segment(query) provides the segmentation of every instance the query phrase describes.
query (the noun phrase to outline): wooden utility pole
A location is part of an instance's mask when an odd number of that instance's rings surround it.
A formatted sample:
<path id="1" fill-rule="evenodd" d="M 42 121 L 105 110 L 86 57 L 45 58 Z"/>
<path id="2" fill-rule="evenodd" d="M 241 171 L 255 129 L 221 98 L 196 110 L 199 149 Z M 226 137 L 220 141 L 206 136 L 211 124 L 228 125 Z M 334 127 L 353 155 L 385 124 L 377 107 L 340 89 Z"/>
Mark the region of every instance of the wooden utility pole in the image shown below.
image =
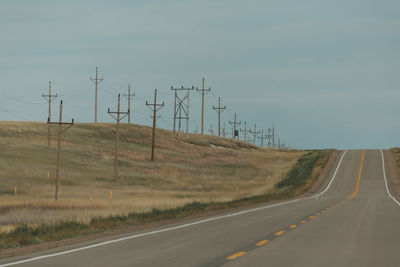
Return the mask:
<path id="1" fill-rule="evenodd" d="M 52 95 L 51 92 L 51 81 L 49 81 L 49 93 L 48 95 L 42 94 L 42 98 L 43 97 L 48 100 L 49 107 L 48 120 L 49 121 L 51 121 L 51 103 L 54 99 L 58 97 L 58 94 Z M 51 127 L 49 123 L 48 125 L 48 148 L 50 148 L 51 144 L 51 133 L 50 129 Z"/>
<path id="2" fill-rule="evenodd" d="M 189 119 L 190 91 L 195 89 L 193 88 L 195 87 L 188 88 L 184 88 L 183 86 L 180 88 L 175 88 L 171 87 L 171 90 L 175 91 L 174 96 L 174 115 L 173 132 L 176 133 L 176 120 L 178 120 L 178 134 L 181 130 L 181 121 L 182 119 L 186 120 L 186 134 L 188 138 L 189 124 Z M 184 96 L 183 97 L 179 97 L 178 91 L 186 91 Z"/>
<path id="3" fill-rule="evenodd" d="M 271 128 L 268 128 L 268 132 L 267 136 L 268 142 L 268 147 L 271 148 L 271 135 L 272 137 L 271 132 Z"/>
<path id="4" fill-rule="evenodd" d="M 254 137 L 253 144 L 256 145 L 256 135 L 260 133 L 260 131 L 256 131 L 256 124 L 254 124 L 254 131 L 250 130 L 249 131 L 249 132 L 254 134 Z"/>
<path id="5" fill-rule="evenodd" d="M 218 136 L 220 136 L 221 124 L 220 125 L 221 119 L 221 114 L 226 108 L 226 106 L 222 107 L 221 106 L 220 97 L 218 97 L 218 107 L 214 107 L 213 105 L 213 109 L 217 111 L 218 115 Z"/>
<path id="6" fill-rule="evenodd" d="M 131 111 L 131 98 L 135 96 L 135 93 L 131 94 L 130 89 L 131 89 L 130 87 L 130 83 L 128 86 L 128 94 L 123 94 L 128 100 L 128 124 L 131 124 L 131 115 L 130 117 Z"/>
<path id="7" fill-rule="evenodd" d="M 59 198 L 59 190 L 60 172 L 61 152 L 61 137 L 62 133 L 66 131 L 68 129 L 74 124 L 74 120 L 72 119 L 71 123 L 62 122 L 62 116 L 63 104 L 61 99 L 60 105 L 59 118 L 59 122 L 51 122 L 49 117 L 47 124 L 48 122 L 49 126 L 51 124 L 56 124 L 59 126 L 58 131 L 57 153 L 57 157 L 56 178 L 55 197 L 55 201 L 57 202 Z M 67 125 L 67 127 L 63 129 L 63 125 Z"/>
<path id="8" fill-rule="evenodd" d="M 98 67 L 96 67 L 96 75 L 94 79 L 92 78 L 89 79 L 95 84 L 95 123 L 99 122 L 98 121 L 97 116 L 97 111 L 98 95 L 98 84 L 103 81 L 103 78 L 98 78 Z"/>
<path id="9" fill-rule="evenodd" d="M 237 130 L 236 130 L 238 125 L 242 124 L 241 123 L 240 120 L 238 123 L 237 119 L 237 115 L 238 114 L 234 113 L 234 120 L 233 122 L 229 121 L 229 123 L 233 126 L 232 139 L 236 139 L 236 136 L 239 136 Z"/>
<path id="10" fill-rule="evenodd" d="M 210 135 L 214 135 L 214 131 L 211 123 L 211 128 L 209 130 Z"/>
<path id="11" fill-rule="evenodd" d="M 155 89 L 154 98 L 154 102 L 153 104 L 149 103 L 146 100 L 146 106 L 148 106 L 153 112 L 153 123 L 152 140 L 152 144 L 151 157 L 151 161 L 154 161 L 155 140 L 155 131 L 156 127 L 157 111 L 159 110 L 164 106 L 164 102 L 161 104 L 157 104 L 157 89 Z"/>
<path id="12" fill-rule="evenodd" d="M 274 149 L 275 145 L 275 131 L 274 124 L 272 124 L 272 146 Z"/>
<path id="13" fill-rule="evenodd" d="M 247 130 L 247 123 L 245 120 L 244 125 L 244 130 L 240 129 L 240 132 L 241 130 L 244 134 L 244 141 L 247 142 L 247 132 L 249 132 L 249 130 Z"/>
<path id="14" fill-rule="evenodd" d="M 204 133 L 204 98 L 205 94 L 206 94 L 211 91 L 211 88 L 205 89 L 204 82 L 205 82 L 205 78 L 203 76 L 202 83 L 202 89 L 198 89 L 196 86 L 196 91 L 201 92 L 202 96 L 202 109 L 201 126 L 201 135 L 205 134 Z"/>
<path id="15" fill-rule="evenodd" d="M 267 138 L 267 135 L 265 135 L 263 129 L 261 131 L 261 136 L 259 136 L 259 139 L 261 139 L 261 147 L 264 147 L 264 139 Z"/>
<path id="16" fill-rule="evenodd" d="M 129 116 L 129 108 L 127 112 L 121 112 L 120 109 L 120 93 L 118 96 L 118 105 L 117 112 L 111 112 L 109 108 L 108 110 L 108 114 L 113 117 L 116 121 L 116 136 L 115 153 L 114 172 L 114 180 L 115 182 L 118 181 L 118 158 L 119 138 L 119 127 L 120 121 L 126 117 L 128 114 Z M 114 114 L 118 115 L 115 118 Z M 121 117 L 120 115 L 122 114 L 123 116 Z"/>

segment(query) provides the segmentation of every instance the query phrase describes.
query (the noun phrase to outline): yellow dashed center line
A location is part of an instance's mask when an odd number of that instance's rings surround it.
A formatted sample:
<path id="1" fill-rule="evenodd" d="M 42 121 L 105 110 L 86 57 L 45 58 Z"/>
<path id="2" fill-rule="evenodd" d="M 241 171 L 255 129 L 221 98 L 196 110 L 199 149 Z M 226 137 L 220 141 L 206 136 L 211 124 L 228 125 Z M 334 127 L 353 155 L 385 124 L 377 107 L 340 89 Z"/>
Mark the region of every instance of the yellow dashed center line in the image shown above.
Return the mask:
<path id="1" fill-rule="evenodd" d="M 257 246 L 261 246 L 269 242 L 269 240 L 263 240 L 259 242 L 255 245 Z"/>
<path id="2" fill-rule="evenodd" d="M 225 258 L 228 260 L 233 260 L 237 258 L 246 254 L 246 252 L 242 251 L 240 252 L 238 252 L 227 257 Z"/>
<path id="3" fill-rule="evenodd" d="M 282 230 L 277 232 L 276 231 L 275 236 L 279 236 L 285 233 L 286 232 Z"/>
<path id="4" fill-rule="evenodd" d="M 359 188 L 362 171 L 365 154 L 365 150 L 362 151 L 360 170 L 359 168 L 358 178 L 355 190 L 354 191 L 351 196 L 353 198 L 357 195 Z M 340 201 L 340 202 L 333 204 L 330 206 L 317 212 L 313 215 L 308 216 L 308 218 L 312 219 L 316 219 L 316 215 L 321 215 L 321 214 L 326 212 L 330 209 L 338 205 L 345 200 Z M 246 254 L 246 252 L 242 251 L 235 253 L 225 258 L 228 260 L 233 260 Z M 261 246 L 269 242 L 269 240 L 262 240 L 257 243 L 256 242 L 256 246 Z M 279 230 L 281 231 L 277 231 L 274 235 L 276 236 L 280 236 L 284 234 L 286 232 L 283 230 Z M 293 229 L 297 227 L 296 223 L 291 225 L 290 224 L 289 228 Z M 298 222 L 303 224 L 307 222 L 307 220 L 300 220 L 302 221 Z"/>
<path id="5" fill-rule="evenodd" d="M 362 171 L 364 159 L 365 154 L 365 150 L 362 151 L 362 152 L 360 168 L 359 170 L 357 184 L 355 190 L 352 195 L 352 199 L 353 198 L 357 195 L 359 188 L 360 182 Z"/>

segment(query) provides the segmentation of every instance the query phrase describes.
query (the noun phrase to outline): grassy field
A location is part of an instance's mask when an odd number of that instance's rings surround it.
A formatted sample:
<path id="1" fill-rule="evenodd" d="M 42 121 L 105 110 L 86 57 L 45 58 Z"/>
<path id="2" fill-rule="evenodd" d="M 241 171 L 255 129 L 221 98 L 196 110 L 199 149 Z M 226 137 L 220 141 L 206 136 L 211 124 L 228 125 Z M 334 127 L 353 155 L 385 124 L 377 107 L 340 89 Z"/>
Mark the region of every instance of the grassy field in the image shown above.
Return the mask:
<path id="1" fill-rule="evenodd" d="M 12 230 L 17 225 L 23 223 L 34 226 L 43 223 L 51 223 L 67 221 L 89 222 L 91 218 L 99 216 L 122 215 L 176 208 L 195 201 L 205 203 L 225 202 L 248 197 L 267 194 L 279 190 L 274 186 L 286 177 L 288 173 L 305 152 L 297 151 L 261 149 L 249 144 L 212 136 L 189 135 L 188 140 L 185 135 L 177 136 L 166 130 L 157 130 L 156 147 L 156 162 L 150 162 L 151 127 L 121 124 L 120 139 L 119 182 L 113 182 L 114 166 L 115 124 L 77 124 L 63 134 L 60 194 L 60 200 L 55 204 L 54 199 L 55 167 L 56 157 L 56 140 L 54 135 L 51 149 L 47 149 L 47 125 L 43 123 L 0 122 L 0 232 Z"/>

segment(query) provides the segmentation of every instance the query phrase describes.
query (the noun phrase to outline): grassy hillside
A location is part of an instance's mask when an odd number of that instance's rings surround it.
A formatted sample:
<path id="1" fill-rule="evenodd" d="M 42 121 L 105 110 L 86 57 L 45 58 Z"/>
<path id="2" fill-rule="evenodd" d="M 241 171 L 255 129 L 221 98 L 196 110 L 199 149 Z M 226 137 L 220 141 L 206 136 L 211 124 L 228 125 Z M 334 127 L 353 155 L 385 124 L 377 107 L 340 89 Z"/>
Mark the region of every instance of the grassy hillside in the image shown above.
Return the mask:
<path id="1" fill-rule="evenodd" d="M 73 220 L 88 222 L 93 216 L 105 216 L 150 211 L 155 208 L 160 209 L 174 208 L 195 201 L 206 203 L 229 201 L 241 198 L 269 193 L 277 189 L 273 186 L 284 178 L 304 152 L 300 151 L 283 151 L 258 148 L 252 145 L 214 136 L 202 136 L 191 134 L 187 140 L 186 135 L 176 136 L 165 130 L 157 129 L 156 148 L 156 162 L 150 162 L 151 128 L 143 126 L 122 124 L 120 133 L 119 182 L 113 182 L 114 166 L 115 124 L 77 124 L 62 135 L 63 142 L 61 169 L 60 200 L 55 204 L 54 199 L 55 168 L 56 156 L 56 140 L 54 135 L 51 149 L 47 149 L 47 125 L 42 123 L 0 122 L 0 231 L 12 230 L 19 223 L 37 224 Z M 55 134 L 55 127 L 51 132 Z M 17 189 L 16 195 L 13 188 Z"/>

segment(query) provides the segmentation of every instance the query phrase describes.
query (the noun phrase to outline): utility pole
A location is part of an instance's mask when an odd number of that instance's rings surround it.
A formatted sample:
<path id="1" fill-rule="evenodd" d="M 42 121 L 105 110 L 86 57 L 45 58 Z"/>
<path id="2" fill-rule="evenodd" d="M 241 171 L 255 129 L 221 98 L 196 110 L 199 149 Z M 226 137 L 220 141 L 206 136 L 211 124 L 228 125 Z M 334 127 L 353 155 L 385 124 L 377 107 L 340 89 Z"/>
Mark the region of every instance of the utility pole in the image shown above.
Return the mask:
<path id="1" fill-rule="evenodd" d="M 170 87 L 172 88 L 170 89 L 175 91 L 174 96 L 175 94 L 174 101 L 174 115 L 173 132 L 176 133 L 176 120 L 178 120 L 178 133 L 181 132 L 181 121 L 182 119 L 186 120 L 186 134 L 188 138 L 189 124 L 189 105 L 190 91 L 195 89 L 193 88 L 195 87 L 188 88 L 184 88 L 183 86 L 180 88 L 176 88 Z M 178 91 L 186 91 L 183 97 L 179 97 Z"/>
<path id="2" fill-rule="evenodd" d="M 274 149 L 275 145 L 275 131 L 274 124 L 272 124 L 272 146 Z"/>
<path id="3" fill-rule="evenodd" d="M 98 67 L 96 67 L 96 75 L 94 79 L 92 78 L 89 79 L 95 84 L 95 123 L 97 123 L 98 122 L 97 117 L 97 107 L 98 91 L 98 84 L 103 81 L 103 78 L 98 78 Z"/>
<path id="4" fill-rule="evenodd" d="M 128 124 L 131 124 L 131 115 L 130 117 L 131 111 L 131 101 L 130 101 L 133 96 L 134 98 L 135 94 L 133 93 L 132 95 L 130 92 L 130 83 L 128 86 L 128 94 L 123 94 L 128 100 Z"/>
<path id="5" fill-rule="evenodd" d="M 244 141 L 247 142 L 247 132 L 249 132 L 249 130 L 247 130 L 247 123 L 245 120 L 244 125 L 244 130 L 240 129 L 240 131 L 244 132 Z"/>
<path id="6" fill-rule="evenodd" d="M 261 136 L 258 137 L 261 139 L 261 147 L 264 147 L 264 139 L 267 138 L 267 135 L 264 134 L 264 130 L 262 128 L 261 132 Z"/>
<path id="7" fill-rule="evenodd" d="M 42 94 L 42 98 L 43 97 L 48 100 L 49 108 L 48 121 L 51 121 L 51 103 L 54 99 L 58 97 L 58 94 L 52 95 L 51 92 L 51 81 L 49 81 L 49 93 L 48 95 Z M 48 148 L 50 148 L 51 144 L 51 134 L 50 129 L 51 127 L 49 123 L 48 125 Z"/>
<path id="8" fill-rule="evenodd" d="M 223 129 L 223 137 L 225 138 L 226 137 L 226 133 L 225 122 L 223 125 L 222 131 Z"/>
<path id="9" fill-rule="evenodd" d="M 149 103 L 146 100 L 146 106 L 150 108 L 153 112 L 153 123 L 152 140 L 152 144 L 151 157 L 151 161 L 154 161 L 154 157 L 155 139 L 155 131 L 156 125 L 157 111 L 161 109 L 164 105 L 164 101 L 162 104 L 157 104 L 157 89 L 155 89 L 154 98 L 154 102 L 153 104 Z"/>
<path id="10" fill-rule="evenodd" d="M 59 122 L 51 122 L 49 117 L 47 122 L 50 126 L 50 124 L 56 124 L 59 126 L 58 131 L 57 153 L 57 158 L 56 177 L 55 198 L 55 202 L 57 202 L 59 198 L 59 191 L 60 171 L 61 151 L 61 137 L 62 133 L 66 131 L 68 129 L 73 126 L 74 122 L 73 118 L 71 122 L 71 123 L 62 122 L 62 112 L 63 106 L 62 99 L 60 103 L 59 116 Z M 67 127 L 63 129 L 63 125 L 67 125 Z"/>
<path id="11" fill-rule="evenodd" d="M 226 106 L 222 107 L 221 106 L 220 97 L 218 97 L 218 107 L 214 107 L 213 105 L 213 109 L 217 111 L 218 115 L 218 136 L 220 136 L 221 125 L 220 124 L 221 114 L 226 108 Z"/>
<path id="12" fill-rule="evenodd" d="M 271 148 L 271 135 L 272 137 L 271 132 L 271 128 L 268 128 L 268 132 L 267 136 L 268 140 L 268 147 Z"/>
<path id="13" fill-rule="evenodd" d="M 281 147 L 280 142 L 280 138 L 278 138 L 278 148 L 280 148 Z"/>
<path id="14" fill-rule="evenodd" d="M 233 126 L 232 139 L 236 139 L 236 136 L 239 136 L 238 133 L 237 129 L 236 131 L 237 126 L 241 124 L 240 120 L 238 123 L 237 120 L 237 115 L 238 114 L 234 113 L 234 120 L 233 122 L 229 121 L 229 123 Z"/>
<path id="15" fill-rule="evenodd" d="M 201 92 L 202 96 L 202 109 L 201 126 L 201 135 L 205 134 L 204 133 L 204 98 L 205 94 L 206 94 L 211 91 L 211 88 L 205 89 L 204 84 L 205 79 L 203 76 L 202 83 L 202 89 L 198 89 L 196 86 L 196 91 Z"/>
<path id="16" fill-rule="evenodd" d="M 250 130 L 249 131 L 249 132 L 254 134 L 254 137 L 253 144 L 256 145 L 256 135 L 260 133 L 260 131 L 256 131 L 256 124 L 254 124 L 254 131 Z"/>
<path id="17" fill-rule="evenodd" d="M 117 182 L 118 180 L 118 157 L 119 137 L 119 127 L 120 121 L 126 117 L 128 114 L 129 116 L 129 108 L 127 112 L 121 112 L 120 109 L 120 93 L 118 96 L 118 107 L 117 112 L 111 112 L 109 108 L 108 110 L 108 114 L 116 120 L 116 136 L 115 153 L 114 172 L 114 181 Z M 115 118 L 114 114 L 118 115 Z M 123 117 L 120 116 L 122 113 Z"/>
<path id="18" fill-rule="evenodd" d="M 211 128 L 209 130 L 210 135 L 214 135 L 214 131 L 211 123 Z"/>

